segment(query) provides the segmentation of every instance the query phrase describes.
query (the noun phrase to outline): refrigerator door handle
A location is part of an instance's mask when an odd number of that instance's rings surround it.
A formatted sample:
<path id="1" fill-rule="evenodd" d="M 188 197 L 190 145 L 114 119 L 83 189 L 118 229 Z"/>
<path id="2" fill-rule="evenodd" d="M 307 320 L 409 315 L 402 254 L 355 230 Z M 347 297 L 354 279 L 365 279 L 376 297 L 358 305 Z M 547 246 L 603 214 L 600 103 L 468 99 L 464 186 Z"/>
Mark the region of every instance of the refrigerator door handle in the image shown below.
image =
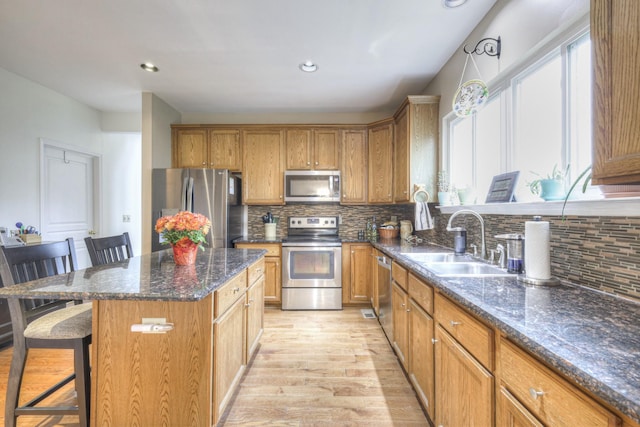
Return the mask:
<path id="1" fill-rule="evenodd" d="M 193 212 L 193 198 L 194 180 L 191 176 L 188 180 L 187 199 L 186 211 Z"/>
<path id="2" fill-rule="evenodd" d="M 183 179 L 183 183 L 181 195 L 181 210 L 183 211 L 187 210 L 187 201 L 188 185 L 188 181 L 189 179 L 190 178 L 186 177 Z"/>

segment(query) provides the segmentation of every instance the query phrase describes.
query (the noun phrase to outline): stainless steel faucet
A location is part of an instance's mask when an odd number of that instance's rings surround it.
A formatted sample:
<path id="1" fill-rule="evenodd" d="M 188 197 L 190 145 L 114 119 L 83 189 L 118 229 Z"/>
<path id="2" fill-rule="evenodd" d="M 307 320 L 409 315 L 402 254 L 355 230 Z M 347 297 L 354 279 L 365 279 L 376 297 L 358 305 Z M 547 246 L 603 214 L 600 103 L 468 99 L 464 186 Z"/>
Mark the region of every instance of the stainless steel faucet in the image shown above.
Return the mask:
<path id="1" fill-rule="evenodd" d="M 481 231 L 481 255 L 482 259 L 486 259 L 485 231 L 484 225 L 484 221 L 480 214 L 470 209 L 463 209 L 453 213 L 449 219 L 446 229 L 449 231 L 456 231 L 457 228 L 453 228 L 451 227 L 453 219 L 460 215 L 468 214 L 476 217 L 480 223 Z"/>

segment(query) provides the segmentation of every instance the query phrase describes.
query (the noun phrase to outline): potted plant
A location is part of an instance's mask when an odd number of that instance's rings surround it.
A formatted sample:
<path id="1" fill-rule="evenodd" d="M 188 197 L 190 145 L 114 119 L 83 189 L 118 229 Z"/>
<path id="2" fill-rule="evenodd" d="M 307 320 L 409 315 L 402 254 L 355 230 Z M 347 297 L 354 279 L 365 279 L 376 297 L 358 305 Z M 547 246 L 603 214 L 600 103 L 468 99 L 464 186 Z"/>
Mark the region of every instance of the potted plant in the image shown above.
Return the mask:
<path id="1" fill-rule="evenodd" d="M 438 174 L 438 183 L 437 181 L 438 189 L 438 200 L 442 206 L 451 204 L 449 180 L 446 171 L 439 171 Z"/>
<path id="2" fill-rule="evenodd" d="M 155 231 L 161 235 L 164 243 L 170 244 L 173 249 L 175 263 L 179 265 L 191 265 L 195 263 L 196 252 L 198 248 L 204 249 L 201 244 L 206 243 L 206 236 L 210 229 L 211 223 L 207 217 L 201 214 L 186 211 L 182 211 L 172 216 L 165 216 L 158 219 L 155 226 Z"/>
<path id="3" fill-rule="evenodd" d="M 562 200 L 566 198 L 565 185 L 565 179 L 569 171 L 569 164 L 564 170 L 558 168 L 557 163 L 550 174 L 548 174 L 544 177 L 534 172 L 531 172 L 535 175 L 539 176 L 540 178 L 528 183 L 529 188 L 532 194 L 540 196 L 544 201 L 557 200 Z"/>
<path id="4" fill-rule="evenodd" d="M 562 208 L 561 215 L 563 222 L 565 218 L 564 213 L 567 202 L 571 194 L 575 188 L 580 182 L 584 178 L 582 186 L 582 191 L 584 194 L 591 181 L 591 166 L 589 166 L 584 170 L 580 174 L 572 184 L 566 194 Z"/>

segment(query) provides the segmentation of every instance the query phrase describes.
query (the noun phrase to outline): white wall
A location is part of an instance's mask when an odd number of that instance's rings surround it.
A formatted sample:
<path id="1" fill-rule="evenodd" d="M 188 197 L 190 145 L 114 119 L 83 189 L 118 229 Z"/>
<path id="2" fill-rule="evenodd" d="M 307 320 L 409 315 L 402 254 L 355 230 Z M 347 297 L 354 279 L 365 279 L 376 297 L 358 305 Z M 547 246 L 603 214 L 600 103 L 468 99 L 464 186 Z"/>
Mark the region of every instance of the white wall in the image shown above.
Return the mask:
<path id="1" fill-rule="evenodd" d="M 589 0 L 498 0 L 498 1 L 425 89 L 422 93 L 441 95 L 440 112 L 441 118 L 452 111 L 452 99 L 458 87 L 466 56 L 462 49 L 465 43 L 469 51 L 481 40 L 486 37 L 496 38 L 500 35 L 502 43 L 501 59 L 484 55 L 473 55 L 483 80 L 489 82 L 499 74 L 501 70 L 505 70 L 518 61 L 552 32 L 582 16 L 589 11 Z M 464 81 L 478 77 L 477 73 L 470 61 L 464 76 Z"/>

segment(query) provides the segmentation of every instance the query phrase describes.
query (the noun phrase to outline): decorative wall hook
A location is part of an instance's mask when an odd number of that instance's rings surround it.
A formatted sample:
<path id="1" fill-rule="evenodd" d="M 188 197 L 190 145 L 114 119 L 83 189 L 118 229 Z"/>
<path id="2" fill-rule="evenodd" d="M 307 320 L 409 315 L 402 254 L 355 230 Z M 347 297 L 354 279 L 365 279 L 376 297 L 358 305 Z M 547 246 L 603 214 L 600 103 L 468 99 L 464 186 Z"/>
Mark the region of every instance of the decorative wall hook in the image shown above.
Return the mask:
<path id="1" fill-rule="evenodd" d="M 500 35 L 497 39 L 493 38 L 484 38 L 478 42 L 473 50 L 469 51 L 468 52 L 466 44 L 463 48 L 463 51 L 467 54 L 478 54 L 476 55 L 486 54 L 489 56 L 496 56 L 499 60 L 501 51 L 501 39 Z"/>

